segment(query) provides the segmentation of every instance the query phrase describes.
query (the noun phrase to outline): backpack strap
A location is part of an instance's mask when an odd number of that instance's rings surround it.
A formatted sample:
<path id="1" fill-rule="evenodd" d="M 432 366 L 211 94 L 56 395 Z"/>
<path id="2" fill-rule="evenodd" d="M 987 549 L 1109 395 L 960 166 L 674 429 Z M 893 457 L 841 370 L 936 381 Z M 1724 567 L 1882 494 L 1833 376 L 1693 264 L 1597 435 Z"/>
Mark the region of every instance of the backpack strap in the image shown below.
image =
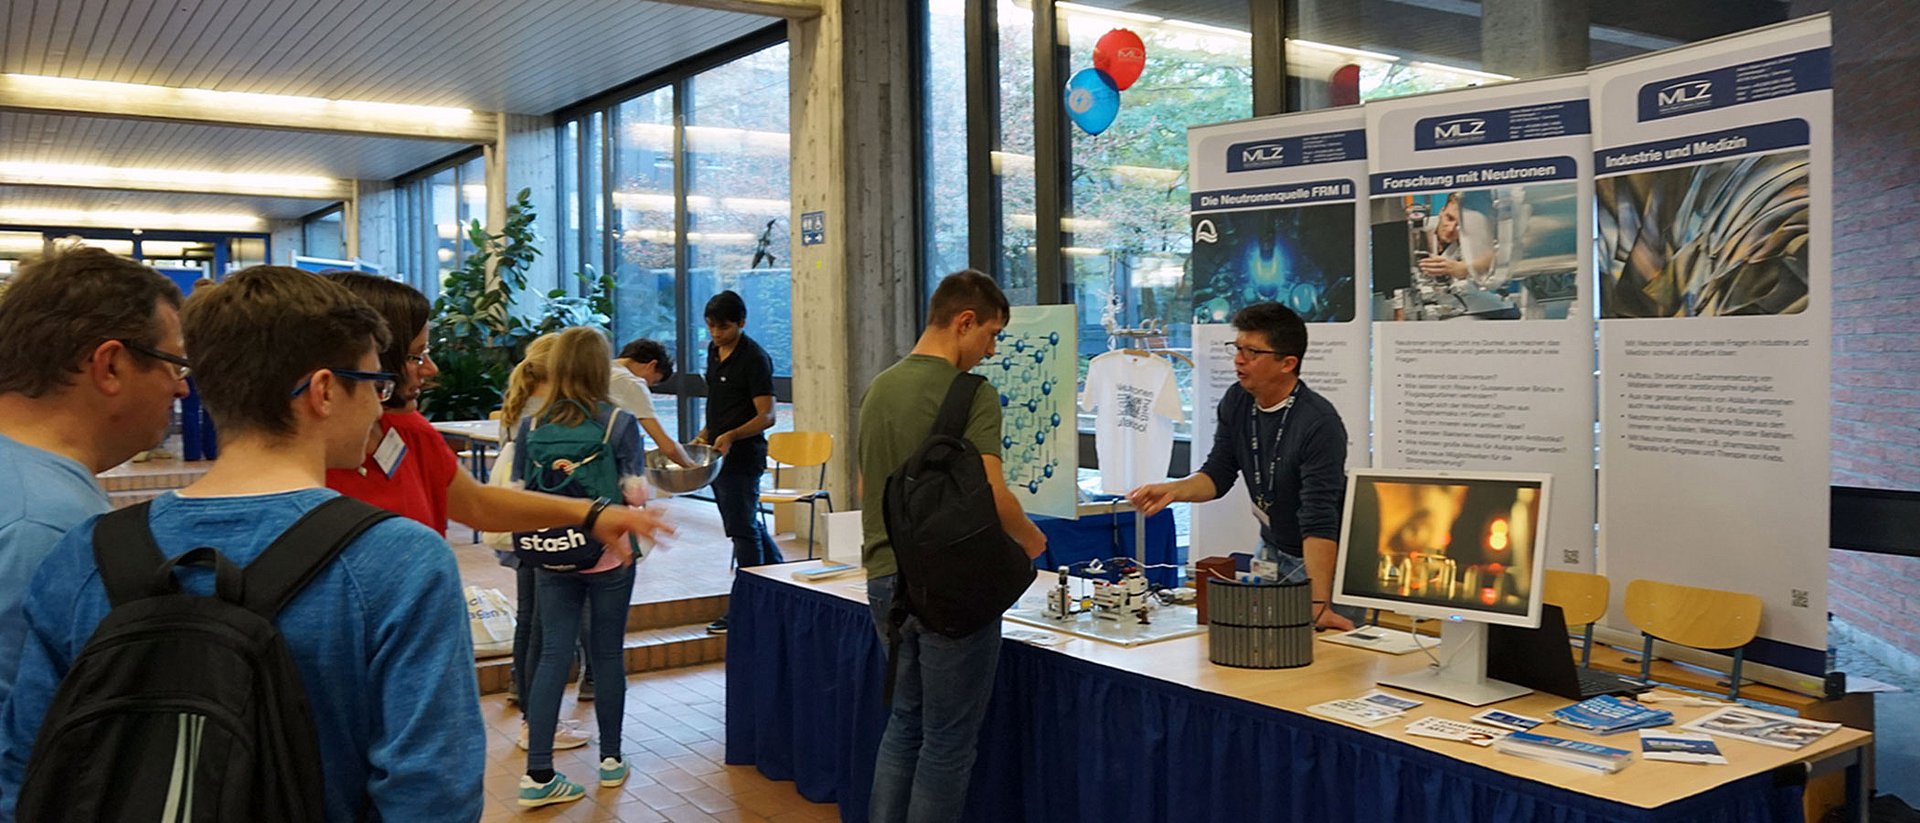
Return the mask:
<path id="1" fill-rule="evenodd" d="M 943 434 L 957 438 L 964 438 L 973 402 L 979 386 L 987 382 L 985 378 L 979 375 L 964 372 L 957 375 L 952 381 L 929 436 Z"/>
<path id="2" fill-rule="evenodd" d="M 96 521 L 93 533 L 93 555 L 111 606 L 116 607 L 153 595 L 153 575 L 167 560 L 155 541 L 148 525 L 151 500 L 105 514 Z"/>
<path id="3" fill-rule="evenodd" d="M 330 500 L 311 510 L 274 540 L 244 571 L 245 588 L 244 606 L 270 621 L 346 547 L 373 525 L 397 515 L 343 495 Z"/>

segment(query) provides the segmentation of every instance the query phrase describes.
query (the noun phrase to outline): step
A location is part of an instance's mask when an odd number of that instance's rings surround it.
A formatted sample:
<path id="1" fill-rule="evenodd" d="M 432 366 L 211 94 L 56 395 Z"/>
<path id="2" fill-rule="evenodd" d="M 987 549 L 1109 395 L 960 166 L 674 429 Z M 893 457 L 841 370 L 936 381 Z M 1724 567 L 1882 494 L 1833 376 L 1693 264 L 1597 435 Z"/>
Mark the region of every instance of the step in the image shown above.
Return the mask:
<path id="1" fill-rule="evenodd" d="M 656 629 L 696 624 L 703 627 L 708 623 L 726 615 L 730 594 L 722 593 L 714 595 L 665 601 L 634 603 L 630 605 L 626 627 L 629 632 L 647 629 Z"/>
<path id="2" fill-rule="evenodd" d="M 211 463 L 205 462 L 188 463 L 180 461 L 150 461 L 146 463 L 127 463 L 96 475 L 103 489 L 110 493 L 125 491 L 162 491 L 184 487 L 196 481 L 205 474 Z"/>
<path id="3" fill-rule="evenodd" d="M 651 671 L 697 665 L 725 660 L 726 636 L 707 633 L 705 622 L 700 623 L 634 630 L 627 632 L 624 643 L 627 673 Z M 510 655 L 477 660 L 475 664 L 480 693 L 485 694 L 505 692 L 510 686 L 511 663 Z M 569 674 L 569 682 L 578 679 L 576 671 Z"/>
<path id="4" fill-rule="evenodd" d="M 140 490 L 131 490 L 109 491 L 108 496 L 114 510 L 149 501 L 165 493 L 168 489 L 142 489 Z"/>

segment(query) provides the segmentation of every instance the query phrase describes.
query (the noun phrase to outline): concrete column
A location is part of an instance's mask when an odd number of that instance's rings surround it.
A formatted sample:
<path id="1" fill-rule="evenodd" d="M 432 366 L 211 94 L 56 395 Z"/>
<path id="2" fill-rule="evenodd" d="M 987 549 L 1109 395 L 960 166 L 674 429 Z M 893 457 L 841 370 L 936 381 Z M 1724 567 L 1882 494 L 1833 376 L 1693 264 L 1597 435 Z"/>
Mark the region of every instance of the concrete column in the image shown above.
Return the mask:
<path id="1" fill-rule="evenodd" d="M 406 270 L 401 259 L 397 234 L 396 194 L 389 181 L 360 180 L 355 183 L 354 211 L 353 218 L 357 227 L 357 245 L 349 245 L 349 255 L 381 266 L 383 273 L 409 275 L 418 274 Z"/>
<path id="2" fill-rule="evenodd" d="M 1584 70 L 1589 64 L 1589 0 L 1482 0 L 1482 65 L 1485 70 L 1525 78 L 1534 78 Z"/>
<path id="3" fill-rule="evenodd" d="M 551 116 L 502 114 L 502 133 L 498 144 L 504 147 L 504 185 L 498 225 L 504 224 L 506 205 L 523 189 L 531 189 L 531 201 L 535 210 L 539 252 L 528 272 L 528 293 L 516 307 L 524 313 L 533 313 L 539 309 L 539 296 L 562 284 L 558 270 L 557 241 L 561 215 L 557 181 L 556 140 Z"/>
<path id="4" fill-rule="evenodd" d="M 839 510 L 855 508 L 855 421 L 861 396 L 872 378 L 907 352 L 916 337 L 920 274 L 916 266 L 912 95 L 918 84 L 912 69 L 908 4 L 893 0 L 823 0 L 821 16 L 790 22 L 793 263 L 795 429 L 828 431 L 836 443 L 827 483 Z M 801 241 L 802 214 L 818 211 L 825 214 L 825 242 L 809 246 Z"/>
<path id="5" fill-rule="evenodd" d="M 268 220 L 271 250 L 270 264 L 287 265 L 292 254 L 307 254 L 304 246 L 303 223 L 299 220 Z"/>

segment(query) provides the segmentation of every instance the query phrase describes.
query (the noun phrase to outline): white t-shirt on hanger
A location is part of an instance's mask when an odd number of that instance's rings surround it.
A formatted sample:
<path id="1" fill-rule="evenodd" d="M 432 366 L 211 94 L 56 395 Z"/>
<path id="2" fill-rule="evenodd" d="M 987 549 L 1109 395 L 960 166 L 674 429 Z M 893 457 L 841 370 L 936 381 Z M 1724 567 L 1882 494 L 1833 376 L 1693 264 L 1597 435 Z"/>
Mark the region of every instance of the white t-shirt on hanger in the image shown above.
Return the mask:
<path id="1" fill-rule="evenodd" d="M 1184 417 L 1172 364 L 1162 357 L 1110 352 L 1095 357 L 1090 363 L 1085 388 L 1080 400 L 1081 407 L 1096 414 L 1095 439 L 1100 468 L 1102 492 L 1121 495 L 1143 484 L 1165 481 L 1170 467 L 1174 425 Z"/>

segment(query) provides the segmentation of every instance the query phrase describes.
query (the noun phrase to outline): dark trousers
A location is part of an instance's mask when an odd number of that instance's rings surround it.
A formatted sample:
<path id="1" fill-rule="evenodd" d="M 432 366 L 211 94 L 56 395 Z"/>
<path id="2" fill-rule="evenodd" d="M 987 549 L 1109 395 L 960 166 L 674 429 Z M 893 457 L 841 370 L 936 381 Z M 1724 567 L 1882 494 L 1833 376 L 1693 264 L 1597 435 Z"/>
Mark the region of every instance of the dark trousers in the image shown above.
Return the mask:
<path id="1" fill-rule="evenodd" d="M 183 459 L 188 461 L 215 460 L 218 454 L 217 441 L 212 418 L 204 409 L 197 391 L 197 387 L 193 387 L 189 394 L 180 401 Z"/>
<path id="2" fill-rule="evenodd" d="M 763 437 L 733 444 L 724 460 L 722 470 L 710 486 L 726 533 L 733 543 L 735 562 L 740 568 L 784 562 L 782 554 L 759 517 L 759 483 L 765 472 L 767 446 Z"/>

